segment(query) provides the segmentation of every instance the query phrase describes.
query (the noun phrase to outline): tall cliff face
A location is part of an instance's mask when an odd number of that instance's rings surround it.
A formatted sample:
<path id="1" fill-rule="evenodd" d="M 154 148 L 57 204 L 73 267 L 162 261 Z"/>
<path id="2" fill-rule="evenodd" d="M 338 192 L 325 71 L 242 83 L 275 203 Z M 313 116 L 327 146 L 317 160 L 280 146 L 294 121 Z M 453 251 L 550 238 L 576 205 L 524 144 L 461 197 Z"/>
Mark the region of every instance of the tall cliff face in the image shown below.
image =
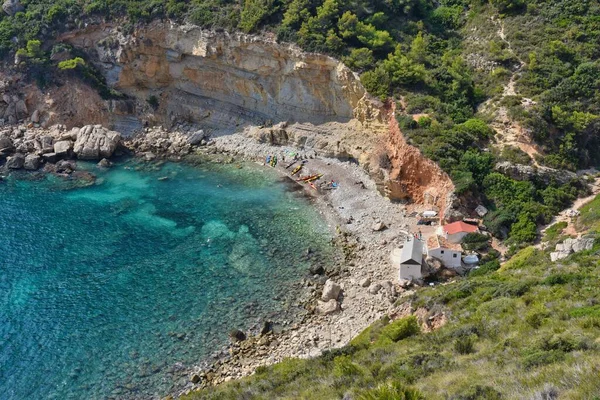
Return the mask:
<path id="1" fill-rule="evenodd" d="M 225 133 L 245 130 L 249 136 L 259 140 L 314 148 L 326 156 L 357 159 L 386 190 L 391 199 L 407 199 L 445 209 L 447 193 L 453 190 L 449 177 L 433 162 L 424 158 L 418 150 L 405 142 L 396 122 L 393 106 L 388 108 L 369 97 L 357 76 L 340 62 L 325 55 L 304 52 L 292 45 L 277 43 L 273 38 L 204 30 L 191 26 L 178 26 L 162 22 L 156 22 L 139 28 L 131 34 L 125 35 L 113 25 L 96 25 L 64 35 L 59 39 L 85 51 L 103 72 L 109 84 L 137 101 L 134 107 L 124 107 L 116 102 L 108 102 L 103 105 L 112 111 L 108 124 L 114 129 L 123 132 L 129 124 L 136 128 L 136 121 L 145 120 L 169 126 L 180 121 L 192 121 L 212 131 Z M 267 122 L 287 122 L 262 128 L 252 127 Z M 151 107 L 146 100 L 155 96 L 159 107 Z"/>
<path id="2" fill-rule="evenodd" d="M 120 91 L 137 98 L 156 96 L 160 105 L 158 114 L 162 113 L 168 122 L 180 119 L 190 119 L 214 128 L 235 127 L 247 122 L 258 123 L 268 120 L 275 122 L 288 120 L 317 123 L 332 121 L 346 122 L 354 117 L 354 110 L 366 97 L 366 92 L 355 75 L 339 61 L 324 55 L 303 52 L 293 45 L 282 45 L 269 38 L 209 31 L 191 26 L 178 26 L 166 23 L 152 23 L 127 36 L 121 34 L 114 26 L 98 26 L 66 35 L 62 39 L 88 52 L 103 66 L 108 82 Z"/>

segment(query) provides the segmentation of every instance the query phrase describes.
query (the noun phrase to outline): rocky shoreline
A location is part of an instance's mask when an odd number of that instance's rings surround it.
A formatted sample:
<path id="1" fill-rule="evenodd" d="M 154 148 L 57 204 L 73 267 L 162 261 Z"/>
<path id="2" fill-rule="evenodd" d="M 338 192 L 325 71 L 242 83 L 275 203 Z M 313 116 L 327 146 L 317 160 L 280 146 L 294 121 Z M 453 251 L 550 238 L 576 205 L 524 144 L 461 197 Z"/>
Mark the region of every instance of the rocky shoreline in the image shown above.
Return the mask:
<path id="1" fill-rule="evenodd" d="M 322 173 L 324 181 L 334 180 L 339 184 L 336 189 L 315 191 L 307 185 L 302 185 L 331 228 L 339 254 L 338 266 L 325 269 L 316 262 L 312 277 L 301 282 L 306 294 L 303 306 L 306 312 L 295 321 L 268 321 L 245 332 L 238 331 L 232 335 L 230 348 L 217 351 L 210 360 L 191 368 L 181 365 L 174 369 L 174 396 L 252 374 L 259 367 L 273 364 L 287 357 L 315 357 L 327 350 L 342 347 L 365 328 L 385 315 L 400 316 L 416 312 L 426 330 L 444 323 L 446 316 L 442 313 L 403 307 L 399 311 L 394 304 L 397 299 L 411 294 L 410 284 L 398 282 L 396 269 L 389 260 L 390 251 L 401 244 L 410 233 L 409 228 L 415 221 L 401 204 L 394 203 L 380 194 L 374 180 L 357 164 L 324 157 L 314 148 L 303 148 L 259 142 L 247 132 L 213 138 L 191 125 L 181 125 L 171 132 L 161 128 L 148 128 L 134 137 L 123 139 L 121 135 L 97 125 L 67 130 L 61 125 L 49 129 L 31 128 L 22 126 L 4 127 L 0 132 L 0 160 L 6 158 L 2 170 L 39 170 L 70 178 L 80 178 L 74 159 L 100 160 L 99 166 L 110 167 L 109 157 L 129 154 L 149 162 L 161 159 L 176 161 L 189 160 L 195 156 L 205 156 L 218 162 L 251 161 L 263 163 L 266 155 L 276 155 L 280 163 L 274 168 L 284 176 L 289 176 L 291 169 L 284 168 L 295 159 L 304 161 L 302 174 Z M 85 176 L 93 182 L 93 176 Z"/>
<path id="2" fill-rule="evenodd" d="M 313 277 L 301 282 L 311 297 L 304 305 L 308 313 L 280 332 L 273 332 L 269 327 L 271 321 L 265 321 L 265 325 L 244 333 L 245 338 L 232 337 L 229 348 L 214 354 L 212 359 L 190 370 L 182 370 L 181 374 L 189 379 L 184 387 L 172 395 L 176 396 L 253 374 L 258 367 L 274 364 L 288 357 L 315 357 L 328 350 L 345 346 L 364 329 L 385 315 L 397 318 L 411 314 L 418 316 L 426 332 L 446 323 L 446 315 L 440 311 L 420 309 L 414 311 L 410 305 L 395 306 L 396 300 L 413 293 L 410 282 L 398 282 L 397 271 L 389 259 L 391 250 L 403 243 L 416 219 L 407 215 L 403 205 L 392 202 L 379 193 L 377 183 L 357 164 L 319 156 L 319 151 L 312 148 L 305 149 L 282 145 L 273 145 L 255 140 L 247 132 L 213 138 L 203 152 L 231 155 L 234 160 L 243 159 L 263 164 L 267 155 L 277 156 L 279 162 L 275 169 L 287 177 L 293 168 L 285 169 L 295 158 L 304 161 L 303 175 L 323 173 L 323 181 L 335 180 L 339 185 L 336 189 L 315 191 L 307 185 L 301 186 L 312 199 L 336 236 L 335 243 L 342 257 L 339 265 L 330 271 L 316 270 Z"/>

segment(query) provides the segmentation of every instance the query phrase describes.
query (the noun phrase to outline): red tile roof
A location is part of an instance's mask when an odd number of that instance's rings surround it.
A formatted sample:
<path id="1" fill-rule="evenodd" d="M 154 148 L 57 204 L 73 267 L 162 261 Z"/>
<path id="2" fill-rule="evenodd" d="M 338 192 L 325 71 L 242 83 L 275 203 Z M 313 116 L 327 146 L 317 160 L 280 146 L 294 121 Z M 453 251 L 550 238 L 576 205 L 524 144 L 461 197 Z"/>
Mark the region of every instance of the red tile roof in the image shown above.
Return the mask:
<path id="1" fill-rule="evenodd" d="M 473 225 L 468 224 L 462 221 L 458 221 L 444 226 L 443 228 L 446 233 L 451 234 L 455 234 L 461 232 L 473 233 L 478 231 L 478 227 Z"/>

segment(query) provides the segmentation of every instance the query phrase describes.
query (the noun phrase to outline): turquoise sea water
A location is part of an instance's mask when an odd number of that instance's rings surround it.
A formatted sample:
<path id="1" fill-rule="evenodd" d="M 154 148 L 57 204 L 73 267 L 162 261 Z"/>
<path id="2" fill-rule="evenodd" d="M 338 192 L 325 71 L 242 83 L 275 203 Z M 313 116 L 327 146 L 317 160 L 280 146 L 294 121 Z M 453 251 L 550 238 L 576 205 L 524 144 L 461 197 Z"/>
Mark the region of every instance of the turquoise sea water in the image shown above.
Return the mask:
<path id="1" fill-rule="evenodd" d="M 178 375 L 181 365 L 192 366 L 227 343 L 230 329 L 244 329 L 274 315 L 293 315 L 299 290 L 296 284 L 307 273 L 310 261 L 305 256 L 308 246 L 326 261 L 331 254 L 328 228 L 308 201 L 291 192 L 272 172 L 250 164 L 238 169 L 234 166 L 193 167 L 174 163 L 137 171 L 131 160 L 104 172 L 88 166 L 99 178 L 93 186 L 66 190 L 60 178 L 46 178 L 37 181 L 10 179 L 0 184 L 0 399 L 68 399 L 141 398 L 166 394 L 177 379 L 183 383 L 188 377 Z"/>

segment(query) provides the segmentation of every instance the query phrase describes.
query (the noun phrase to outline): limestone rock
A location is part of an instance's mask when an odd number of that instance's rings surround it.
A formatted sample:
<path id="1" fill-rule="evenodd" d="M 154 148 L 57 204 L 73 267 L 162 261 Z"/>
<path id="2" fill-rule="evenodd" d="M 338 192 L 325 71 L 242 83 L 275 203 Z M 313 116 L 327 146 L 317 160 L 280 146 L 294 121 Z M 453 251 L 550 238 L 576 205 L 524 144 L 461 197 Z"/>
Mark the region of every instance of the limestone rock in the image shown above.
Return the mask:
<path id="1" fill-rule="evenodd" d="M 187 140 L 188 144 L 195 146 L 201 143 L 206 137 L 205 132 L 202 130 L 198 130 L 187 137 Z"/>
<path id="2" fill-rule="evenodd" d="M 382 222 L 377 222 L 372 225 L 372 230 L 377 232 L 385 229 L 388 227 Z"/>
<path id="3" fill-rule="evenodd" d="M 59 158 L 57 154 L 53 152 L 49 153 L 46 153 L 42 156 L 45 162 L 51 163 L 55 163 L 57 162 Z"/>
<path id="4" fill-rule="evenodd" d="M 29 154 L 25 157 L 24 164 L 24 168 L 28 170 L 36 170 L 40 167 L 41 157 L 35 154 Z"/>
<path id="5" fill-rule="evenodd" d="M 372 294 L 377 294 L 382 288 L 381 284 L 377 283 L 372 283 L 374 284 L 371 284 L 368 290 L 369 293 Z"/>
<path id="6" fill-rule="evenodd" d="M 397 296 L 397 292 L 395 287 L 392 283 L 391 281 L 385 281 L 381 282 L 381 284 L 382 287 L 385 291 L 388 297 L 393 298 Z"/>
<path id="7" fill-rule="evenodd" d="M 39 123 L 40 121 L 40 114 L 38 110 L 35 110 L 32 114 L 30 118 L 32 123 Z"/>
<path id="8" fill-rule="evenodd" d="M 360 284 L 361 287 L 369 287 L 371 283 L 371 279 L 368 277 L 366 278 L 361 280 L 359 284 Z"/>
<path id="9" fill-rule="evenodd" d="M 42 153 L 50 153 L 54 152 L 54 141 L 53 137 L 49 136 L 42 136 L 40 139 L 41 149 L 42 147 Z"/>
<path id="10" fill-rule="evenodd" d="M 201 379 L 199 375 L 197 374 L 192 374 L 191 378 L 190 376 L 190 381 L 195 384 L 199 383 Z"/>
<path id="11" fill-rule="evenodd" d="M 69 157 L 73 146 L 73 142 L 66 140 L 60 140 L 62 141 L 55 142 L 53 146 L 54 152 L 58 158 L 64 158 Z"/>
<path id="12" fill-rule="evenodd" d="M 110 158 L 121 141 L 121 135 L 117 132 L 111 131 L 99 125 L 88 125 L 79 130 L 74 146 L 74 152 L 79 159 L 88 160 L 95 160 L 103 158 Z"/>
<path id="13" fill-rule="evenodd" d="M 25 160 L 25 156 L 22 154 L 18 153 L 13 156 L 9 157 L 7 157 L 6 163 L 6 167 L 10 169 L 18 169 L 23 168 Z"/>
<path id="14" fill-rule="evenodd" d="M 337 300 L 340 294 L 341 290 L 341 286 L 330 279 L 328 279 L 325 284 L 323 290 L 322 294 L 321 299 L 326 302 L 333 299 L 333 300 Z"/>
<path id="15" fill-rule="evenodd" d="M 16 13 L 24 10 L 24 8 L 21 4 L 19 0 L 5 0 L 2 6 L 2 8 L 6 14 L 10 16 L 14 16 Z"/>
<path id="16" fill-rule="evenodd" d="M 530 165 L 514 164 L 507 161 L 496 164 L 494 169 L 516 180 L 531 180 L 535 177 L 540 178 L 544 183 L 548 184 L 553 181 L 555 181 L 560 184 L 565 184 L 578 177 L 575 173 L 564 170 L 559 170 L 541 166 L 537 167 L 529 166 Z"/>
<path id="17" fill-rule="evenodd" d="M 318 300 L 316 310 L 318 314 L 325 315 L 329 315 L 334 313 L 339 310 L 339 305 L 337 301 L 333 299 L 329 299 L 331 300 L 325 301 Z"/>
<path id="18" fill-rule="evenodd" d="M 592 249 L 595 239 L 590 237 L 586 238 L 580 238 L 574 239 L 570 238 L 566 239 L 561 243 L 557 244 L 554 252 L 551 252 L 550 257 L 552 262 L 566 258 L 573 253 Z"/>

